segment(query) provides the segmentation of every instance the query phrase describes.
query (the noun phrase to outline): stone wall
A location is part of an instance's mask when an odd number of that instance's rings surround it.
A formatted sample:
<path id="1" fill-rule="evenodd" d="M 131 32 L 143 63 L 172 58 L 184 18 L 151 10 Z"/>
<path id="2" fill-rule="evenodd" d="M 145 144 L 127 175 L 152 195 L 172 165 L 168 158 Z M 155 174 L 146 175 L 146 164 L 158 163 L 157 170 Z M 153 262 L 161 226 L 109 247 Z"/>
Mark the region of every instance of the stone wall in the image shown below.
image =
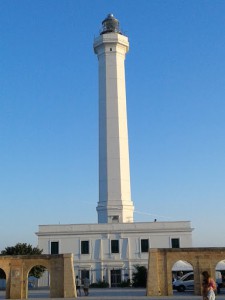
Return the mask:
<path id="1" fill-rule="evenodd" d="M 73 264 L 73 254 L 62 254 L 60 255 L 31 255 L 9 256 L 0 256 L 0 268 L 5 272 L 6 276 L 6 299 L 27 299 L 28 295 L 28 278 L 30 270 L 35 266 L 40 265 L 46 267 L 50 275 L 50 298 L 72 298 L 76 297 L 76 292 L 74 271 Z"/>
<path id="2" fill-rule="evenodd" d="M 214 278 L 215 273 L 215 269 L 218 262 L 225 259 L 225 248 L 187 248 L 173 249 L 150 249 L 149 254 L 148 268 L 147 291 L 147 296 L 168 296 L 173 295 L 172 282 L 172 268 L 174 264 L 179 260 L 183 260 L 188 262 L 193 266 L 194 278 L 194 295 L 201 295 L 201 287 L 202 277 L 201 273 L 204 271 L 208 271 Z"/>

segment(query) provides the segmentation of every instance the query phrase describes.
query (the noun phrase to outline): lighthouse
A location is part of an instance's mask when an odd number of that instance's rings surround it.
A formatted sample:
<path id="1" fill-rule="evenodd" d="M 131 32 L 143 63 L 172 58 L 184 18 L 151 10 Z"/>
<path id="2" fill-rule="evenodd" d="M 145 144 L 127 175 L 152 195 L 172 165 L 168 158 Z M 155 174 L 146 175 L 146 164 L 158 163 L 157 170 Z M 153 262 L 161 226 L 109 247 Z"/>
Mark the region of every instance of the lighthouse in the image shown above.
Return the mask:
<path id="1" fill-rule="evenodd" d="M 131 198 L 130 175 L 129 150 L 127 122 L 126 94 L 125 73 L 125 56 L 129 49 L 129 44 L 127 36 L 123 35 L 120 29 L 119 22 L 111 13 L 102 21 L 102 28 L 99 36 L 94 41 L 94 51 L 98 58 L 99 96 L 99 199 L 97 207 L 98 219 L 98 223 L 128 223 L 133 222 L 134 207 Z"/>
<path id="2" fill-rule="evenodd" d="M 134 222 L 133 216 L 134 208 L 131 197 L 129 155 L 127 121 L 125 77 L 124 61 L 129 48 L 128 38 L 121 32 L 118 20 L 111 13 L 103 20 L 100 35 L 94 39 L 94 50 L 98 57 L 99 95 L 99 199 L 97 207 L 98 223 L 39 225 L 38 238 L 38 247 L 43 250 L 43 254 L 54 254 L 73 253 L 74 272 L 82 279 L 89 278 L 91 283 L 106 282 L 111 287 L 115 287 L 133 277 L 137 264 L 148 268 L 149 262 L 149 248 L 192 248 L 192 230 L 190 221 L 175 221 L 163 222 L 159 220 L 146 222 Z M 46 278 L 40 282 L 45 286 L 49 284 L 49 275 L 46 271 Z"/>

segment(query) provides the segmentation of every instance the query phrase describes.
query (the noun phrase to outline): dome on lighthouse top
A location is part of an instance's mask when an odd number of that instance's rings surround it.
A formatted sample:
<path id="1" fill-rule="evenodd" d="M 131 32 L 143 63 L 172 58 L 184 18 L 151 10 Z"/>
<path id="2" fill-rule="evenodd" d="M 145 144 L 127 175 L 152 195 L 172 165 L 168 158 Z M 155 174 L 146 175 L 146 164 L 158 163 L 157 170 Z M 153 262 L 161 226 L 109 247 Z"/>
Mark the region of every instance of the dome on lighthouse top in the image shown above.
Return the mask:
<path id="1" fill-rule="evenodd" d="M 109 33 L 113 32 L 111 33 L 117 33 L 121 34 L 121 32 L 119 26 L 119 21 L 112 15 L 114 14 L 108 14 L 106 18 L 102 21 L 102 30 L 101 34 Z"/>

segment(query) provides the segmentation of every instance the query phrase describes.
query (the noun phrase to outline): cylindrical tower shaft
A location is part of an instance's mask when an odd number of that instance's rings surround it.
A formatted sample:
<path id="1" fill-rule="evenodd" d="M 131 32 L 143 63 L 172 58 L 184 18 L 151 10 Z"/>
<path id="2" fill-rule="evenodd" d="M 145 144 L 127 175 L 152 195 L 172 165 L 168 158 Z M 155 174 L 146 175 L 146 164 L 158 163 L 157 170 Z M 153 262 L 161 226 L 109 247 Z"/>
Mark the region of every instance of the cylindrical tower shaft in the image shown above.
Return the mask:
<path id="1" fill-rule="evenodd" d="M 118 21 L 110 14 L 103 22 L 103 30 L 100 36 L 95 39 L 94 44 L 94 50 L 98 57 L 99 67 L 99 200 L 97 208 L 98 216 L 98 223 L 129 222 L 133 222 L 133 213 L 134 209 L 132 199 L 131 201 L 130 180 L 129 153 L 128 140 L 127 120 L 126 99 L 124 59 L 129 47 L 128 38 L 120 33 L 118 29 Z"/>

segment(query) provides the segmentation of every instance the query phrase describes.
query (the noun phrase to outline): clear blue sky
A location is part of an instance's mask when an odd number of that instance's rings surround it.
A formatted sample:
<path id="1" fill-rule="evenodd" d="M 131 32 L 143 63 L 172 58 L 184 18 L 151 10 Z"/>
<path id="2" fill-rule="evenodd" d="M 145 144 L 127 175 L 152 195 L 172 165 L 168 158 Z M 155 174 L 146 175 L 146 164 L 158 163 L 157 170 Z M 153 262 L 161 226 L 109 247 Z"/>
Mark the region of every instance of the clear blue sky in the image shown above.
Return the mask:
<path id="1" fill-rule="evenodd" d="M 62 1 L 52 0 L 12 1 L 0 0 L 0 199 L 1 203 L 0 236 L 0 250 L 18 242 L 25 242 L 37 245 L 38 224 L 97 223 L 98 181 L 98 67 L 97 58 L 93 51 L 93 39 L 98 36 L 102 21 L 109 12 L 119 19 L 122 30 L 129 38 L 130 50 L 126 58 L 126 78 L 132 197 L 135 205 L 135 221 L 153 221 L 154 217 L 161 221 L 189 220 L 195 229 L 193 233 L 193 246 L 225 246 L 224 223 L 225 199 L 225 7 L 224 0 L 173 0 L 163 1 L 159 0 L 121 1 L 66 0 Z"/>

